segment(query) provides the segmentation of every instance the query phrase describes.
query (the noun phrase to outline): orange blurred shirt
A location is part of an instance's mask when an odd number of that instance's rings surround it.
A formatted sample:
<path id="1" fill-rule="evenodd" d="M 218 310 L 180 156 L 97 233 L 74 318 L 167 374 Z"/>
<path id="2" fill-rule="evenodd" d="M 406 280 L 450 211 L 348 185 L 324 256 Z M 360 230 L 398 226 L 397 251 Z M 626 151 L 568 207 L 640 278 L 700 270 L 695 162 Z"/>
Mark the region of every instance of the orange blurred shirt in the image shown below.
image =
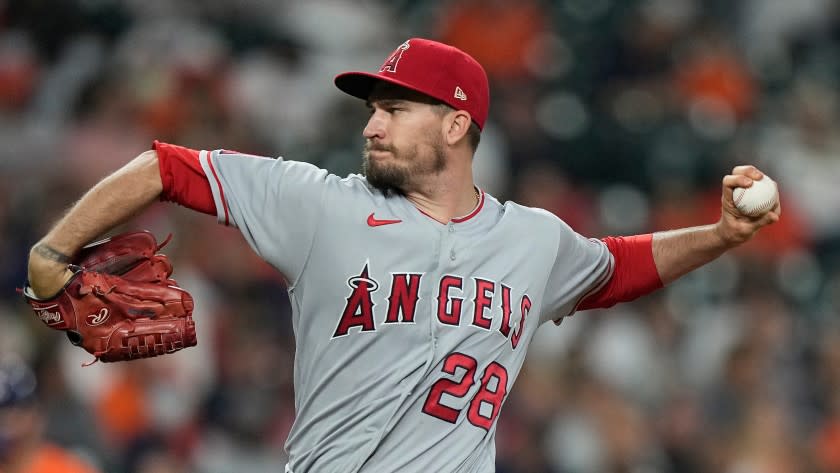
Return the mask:
<path id="1" fill-rule="evenodd" d="M 98 473 L 98 471 L 89 466 L 77 457 L 58 447 L 48 444 L 41 447 L 35 454 L 31 463 L 19 473 Z M 1 469 L 0 473 L 4 473 Z"/>

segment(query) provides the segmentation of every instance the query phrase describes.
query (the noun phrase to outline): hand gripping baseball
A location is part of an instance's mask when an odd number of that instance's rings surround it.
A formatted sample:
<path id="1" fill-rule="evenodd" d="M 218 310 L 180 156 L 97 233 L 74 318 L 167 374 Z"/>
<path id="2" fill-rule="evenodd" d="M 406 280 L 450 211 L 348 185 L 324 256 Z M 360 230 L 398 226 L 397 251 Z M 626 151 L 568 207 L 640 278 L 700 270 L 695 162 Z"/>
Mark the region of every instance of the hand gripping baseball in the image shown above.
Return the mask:
<path id="1" fill-rule="evenodd" d="M 24 289 L 24 296 L 40 320 L 53 329 L 65 331 L 73 344 L 80 346 L 104 362 L 109 362 L 151 357 L 174 352 L 196 344 L 195 326 L 192 318 L 193 298 L 171 278 L 172 266 L 165 255 L 156 253 L 168 240 L 159 246 L 150 232 L 125 233 L 87 246 L 76 256 L 71 267 L 75 274 L 55 296 L 39 300 L 27 285 Z"/>
<path id="2" fill-rule="evenodd" d="M 722 238 L 730 245 L 737 245 L 750 239 L 760 228 L 777 222 L 781 215 L 781 205 L 777 196 L 772 208 L 761 213 L 753 215 L 740 210 L 735 202 L 734 195 L 735 190 L 739 188 L 748 188 L 753 185 L 753 181 L 757 181 L 763 178 L 764 174 L 753 166 L 746 165 L 735 167 L 730 175 L 723 177 L 722 207 L 721 218 L 717 225 L 717 229 Z"/>

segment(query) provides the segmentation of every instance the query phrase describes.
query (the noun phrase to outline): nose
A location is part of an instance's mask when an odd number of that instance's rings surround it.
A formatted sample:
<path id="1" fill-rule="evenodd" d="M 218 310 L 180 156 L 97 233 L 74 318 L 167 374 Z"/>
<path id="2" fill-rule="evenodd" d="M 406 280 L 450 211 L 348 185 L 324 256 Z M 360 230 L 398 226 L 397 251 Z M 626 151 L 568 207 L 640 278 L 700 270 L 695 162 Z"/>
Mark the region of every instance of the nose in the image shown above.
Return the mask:
<path id="1" fill-rule="evenodd" d="M 371 139 L 375 138 L 382 139 L 385 137 L 385 120 L 384 113 L 376 109 L 371 115 L 363 131 L 363 136 L 367 139 Z"/>

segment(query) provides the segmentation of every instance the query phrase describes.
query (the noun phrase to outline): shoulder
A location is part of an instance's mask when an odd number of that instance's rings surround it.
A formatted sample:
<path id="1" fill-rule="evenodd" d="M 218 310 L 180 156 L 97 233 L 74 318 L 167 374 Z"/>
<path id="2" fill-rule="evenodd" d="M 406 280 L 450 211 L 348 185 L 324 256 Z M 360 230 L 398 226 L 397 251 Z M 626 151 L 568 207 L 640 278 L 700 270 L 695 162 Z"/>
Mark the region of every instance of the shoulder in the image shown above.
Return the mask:
<path id="1" fill-rule="evenodd" d="M 382 195 L 382 192 L 372 187 L 363 175 L 357 174 L 351 174 L 345 177 L 341 177 L 331 174 L 332 178 L 336 180 L 336 184 L 345 188 L 359 191 L 372 196 L 377 195 Z"/>
<path id="2" fill-rule="evenodd" d="M 272 157 L 237 152 L 227 150 L 214 150 L 209 153 L 213 158 L 221 163 L 229 163 L 234 166 L 253 168 L 258 168 L 255 177 L 259 176 L 296 182 L 302 184 L 312 184 L 316 182 L 321 182 L 338 190 L 352 190 L 373 195 L 381 192 L 371 187 L 364 176 L 357 174 L 351 174 L 345 177 L 339 176 L 322 167 L 309 162 L 291 159 L 287 159 L 282 156 Z"/>
<path id="3" fill-rule="evenodd" d="M 362 199 L 366 201 L 384 199 L 388 198 L 383 192 L 371 186 L 363 175 L 357 174 L 352 174 L 343 177 L 310 163 L 300 161 L 286 160 L 277 157 L 275 165 L 284 168 L 282 174 L 286 181 L 293 180 L 300 185 L 309 185 L 321 187 L 323 191 L 328 197 L 332 195 L 335 201 L 348 203 L 354 200 Z"/>
<path id="4" fill-rule="evenodd" d="M 367 201 L 383 201 L 392 197 L 371 186 L 363 175 L 353 174 L 343 177 L 335 174 L 315 164 L 300 160 L 288 159 L 282 156 L 269 157 L 224 150 L 215 150 L 209 153 L 213 159 L 228 177 L 235 176 L 245 185 L 265 185 L 274 189 L 278 192 L 302 192 L 308 194 L 317 193 L 329 199 L 331 197 L 334 204 L 347 204 L 360 199 Z"/>
<path id="5" fill-rule="evenodd" d="M 513 218 L 521 219 L 531 225 L 535 225 L 541 228 L 551 228 L 559 230 L 572 230 L 564 221 L 554 214 L 542 208 L 532 207 L 525 206 L 512 201 L 508 201 L 501 205 L 502 211 L 505 216 L 509 216 Z"/>
<path id="6" fill-rule="evenodd" d="M 580 234 L 558 216 L 542 208 L 530 207 L 508 201 L 502 205 L 502 222 L 506 222 L 511 225 L 527 239 L 534 242 L 540 241 L 545 244 L 554 247 L 574 245 L 582 241 L 592 240 L 590 238 Z"/>

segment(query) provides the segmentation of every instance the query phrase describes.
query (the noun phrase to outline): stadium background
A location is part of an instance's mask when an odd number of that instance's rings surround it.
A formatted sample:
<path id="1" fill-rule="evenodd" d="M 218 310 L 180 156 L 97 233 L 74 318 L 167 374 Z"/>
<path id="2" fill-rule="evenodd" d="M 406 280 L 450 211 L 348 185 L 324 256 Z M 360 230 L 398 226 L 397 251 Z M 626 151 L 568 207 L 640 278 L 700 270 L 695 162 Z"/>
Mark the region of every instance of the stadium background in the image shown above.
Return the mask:
<path id="1" fill-rule="evenodd" d="M 37 370 L 48 439 L 79 452 L 110 473 L 250 473 L 283 471 L 283 442 L 293 420 L 292 363 L 294 344 L 282 282 L 244 246 L 236 231 L 216 225 L 214 218 L 159 203 L 124 228 L 150 228 L 160 237 L 175 233 L 170 249 L 178 280 L 195 295 L 199 346 L 173 356 L 127 364 L 80 367 L 87 355 L 38 323 L 14 291 L 24 281 L 27 250 L 84 190 L 158 139 L 203 149 L 223 148 L 310 161 L 341 174 L 358 171 L 366 108 L 333 88 L 332 76 L 345 69 L 374 69 L 395 46 L 411 35 L 431 37 L 462 47 L 484 64 L 492 80 L 490 117 L 475 164 L 479 184 L 502 199 L 548 208 L 585 235 L 629 234 L 714 222 L 719 208 L 720 178 L 738 163 L 755 163 L 780 182 L 784 207 L 783 221 L 736 251 L 654 295 L 610 310 L 579 313 L 558 327 L 543 326 L 500 418 L 497 439 L 499 473 L 701 472 L 840 472 L 840 197 L 840 102 L 836 85 L 840 72 L 840 3 L 830 0 L 654 0 L 456 1 L 220 0 L 212 2 L 128 0 L 0 0 L 0 353 L 22 355 Z"/>

